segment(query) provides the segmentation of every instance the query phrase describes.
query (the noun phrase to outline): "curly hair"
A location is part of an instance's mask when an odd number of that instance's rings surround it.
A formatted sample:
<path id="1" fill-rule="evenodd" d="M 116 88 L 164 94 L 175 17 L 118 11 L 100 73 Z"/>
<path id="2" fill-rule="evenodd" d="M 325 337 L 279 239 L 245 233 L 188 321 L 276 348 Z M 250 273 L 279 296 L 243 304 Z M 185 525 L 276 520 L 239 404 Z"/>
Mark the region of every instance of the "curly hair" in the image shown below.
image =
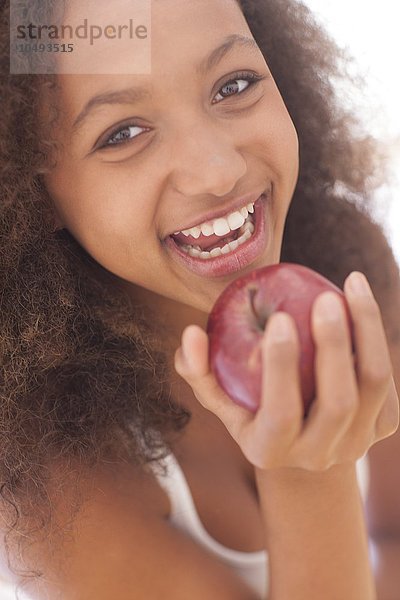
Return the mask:
<path id="1" fill-rule="evenodd" d="M 159 344 L 160 334 L 145 308 L 134 304 L 118 284 L 118 278 L 98 264 L 65 229 L 54 233 L 52 203 L 42 178 L 52 167 L 51 160 L 55 146 L 50 134 L 58 119 L 56 105 L 49 105 L 45 121 L 39 119 L 41 90 L 56 90 L 55 75 L 9 74 L 9 0 L 0 0 L 0 84 L 1 90 L 0 153 L 0 510 L 6 521 L 5 548 L 18 543 L 18 556 L 22 557 L 23 546 L 50 527 L 55 502 L 59 496 L 62 482 L 77 481 L 98 464 L 122 461 L 141 464 L 164 457 L 175 435 L 180 435 L 190 419 L 190 413 L 171 399 L 167 360 Z M 298 0 L 241 0 L 240 6 L 280 90 L 298 133 L 300 145 L 300 175 L 286 221 L 281 260 L 309 265 L 340 286 L 346 259 L 349 272 L 354 232 L 345 239 L 340 223 L 353 219 L 353 228 L 370 214 L 383 165 L 376 142 L 363 129 L 356 116 L 342 104 L 335 90 L 335 82 L 351 79 L 346 68 L 350 60 L 313 18 L 309 9 Z M 53 465 L 63 465 L 59 488 L 53 486 Z M 355 236 L 359 247 L 367 238 L 361 227 Z"/>

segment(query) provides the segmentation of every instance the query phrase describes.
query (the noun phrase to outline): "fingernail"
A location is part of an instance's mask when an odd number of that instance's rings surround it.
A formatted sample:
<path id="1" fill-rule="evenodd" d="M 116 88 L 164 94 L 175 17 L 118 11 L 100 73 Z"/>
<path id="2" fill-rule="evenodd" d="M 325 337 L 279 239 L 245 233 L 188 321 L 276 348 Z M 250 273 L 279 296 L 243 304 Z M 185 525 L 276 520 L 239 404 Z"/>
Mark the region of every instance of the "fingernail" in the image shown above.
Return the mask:
<path id="1" fill-rule="evenodd" d="M 292 329 L 290 319 L 286 313 L 282 312 L 276 312 L 271 316 L 267 326 L 267 338 L 272 341 L 286 341 L 292 339 Z"/>
<path id="2" fill-rule="evenodd" d="M 348 284 L 350 289 L 355 295 L 362 296 L 372 296 L 372 292 L 367 279 L 363 273 L 359 272 L 352 272 L 348 279 Z"/>
<path id="3" fill-rule="evenodd" d="M 341 319 L 343 312 L 342 302 L 338 295 L 334 292 L 325 292 L 319 296 L 317 300 L 316 311 L 316 317 L 320 319 L 326 321 L 337 321 Z"/>

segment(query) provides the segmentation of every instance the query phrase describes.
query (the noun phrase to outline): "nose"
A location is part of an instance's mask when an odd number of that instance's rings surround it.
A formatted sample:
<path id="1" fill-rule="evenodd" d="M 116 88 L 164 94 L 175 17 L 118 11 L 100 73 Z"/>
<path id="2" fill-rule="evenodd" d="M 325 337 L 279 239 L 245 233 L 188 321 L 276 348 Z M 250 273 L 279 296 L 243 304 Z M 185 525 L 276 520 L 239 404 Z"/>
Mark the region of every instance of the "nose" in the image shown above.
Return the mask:
<path id="1" fill-rule="evenodd" d="M 245 174 L 247 170 L 247 165 L 245 159 L 236 147 L 232 133 L 228 135 L 212 125 L 205 126 L 203 121 L 193 128 L 193 121 L 187 129 L 180 128 L 179 133 L 172 150 L 171 159 L 170 181 L 172 185 L 178 192 L 187 197 L 202 194 L 212 194 L 218 196 L 222 196 L 231 192 L 235 187 L 237 183 Z"/>

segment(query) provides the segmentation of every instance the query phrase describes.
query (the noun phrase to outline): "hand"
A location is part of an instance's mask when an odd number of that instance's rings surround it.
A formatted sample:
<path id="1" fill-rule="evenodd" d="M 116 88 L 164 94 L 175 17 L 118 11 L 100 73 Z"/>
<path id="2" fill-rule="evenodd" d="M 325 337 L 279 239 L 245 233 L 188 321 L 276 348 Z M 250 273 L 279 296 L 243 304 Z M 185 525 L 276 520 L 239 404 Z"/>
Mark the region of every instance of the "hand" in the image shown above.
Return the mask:
<path id="1" fill-rule="evenodd" d="M 199 402 L 221 420 L 240 447 L 247 460 L 257 467 L 263 469 L 294 467 L 315 471 L 323 471 L 334 465 L 359 460 L 373 444 L 393 434 L 399 425 L 399 401 L 394 383 L 390 356 L 379 307 L 364 276 L 360 274 L 366 285 L 364 293 L 356 292 L 351 285 L 353 273 L 345 281 L 344 290 L 354 324 L 355 361 L 352 354 L 350 336 L 341 304 L 337 317 L 333 317 L 333 310 L 329 309 L 329 320 L 322 314 L 323 297 L 332 293 L 319 294 L 312 308 L 312 331 L 315 347 L 316 396 L 307 418 L 303 420 L 303 408 L 300 389 L 300 377 L 298 365 L 300 351 L 296 327 L 293 319 L 286 313 L 275 314 L 269 319 L 261 342 L 263 371 L 261 403 L 255 414 L 233 403 L 220 387 L 209 367 L 208 354 L 208 338 L 206 332 L 196 325 L 187 326 L 182 335 L 182 346 L 175 351 L 175 369 L 189 384 Z M 281 315 L 289 326 L 288 337 L 275 339 L 273 335 L 274 325 Z"/>

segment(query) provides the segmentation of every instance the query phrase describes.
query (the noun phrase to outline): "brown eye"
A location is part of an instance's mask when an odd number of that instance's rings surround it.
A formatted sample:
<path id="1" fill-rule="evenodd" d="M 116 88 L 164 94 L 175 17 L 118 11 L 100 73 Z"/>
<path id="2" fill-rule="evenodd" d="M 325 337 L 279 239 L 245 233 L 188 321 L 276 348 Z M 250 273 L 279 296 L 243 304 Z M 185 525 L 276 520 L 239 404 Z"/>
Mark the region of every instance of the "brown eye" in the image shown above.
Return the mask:
<path id="1" fill-rule="evenodd" d="M 254 85 L 266 77 L 252 73 L 247 72 L 245 73 L 237 73 L 221 87 L 218 93 L 215 97 L 219 95 L 224 99 L 226 97 L 239 95 L 247 91 Z"/>
<path id="2" fill-rule="evenodd" d="M 99 149 L 108 147 L 115 146 L 127 143 L 135 139 L 140 134 L 132 135 L 135 130 L 147 129 L 134 124 L 136 123 L 132 123 L 124 126 L 116 130 L 109 135 L 100 146 Z"/>

